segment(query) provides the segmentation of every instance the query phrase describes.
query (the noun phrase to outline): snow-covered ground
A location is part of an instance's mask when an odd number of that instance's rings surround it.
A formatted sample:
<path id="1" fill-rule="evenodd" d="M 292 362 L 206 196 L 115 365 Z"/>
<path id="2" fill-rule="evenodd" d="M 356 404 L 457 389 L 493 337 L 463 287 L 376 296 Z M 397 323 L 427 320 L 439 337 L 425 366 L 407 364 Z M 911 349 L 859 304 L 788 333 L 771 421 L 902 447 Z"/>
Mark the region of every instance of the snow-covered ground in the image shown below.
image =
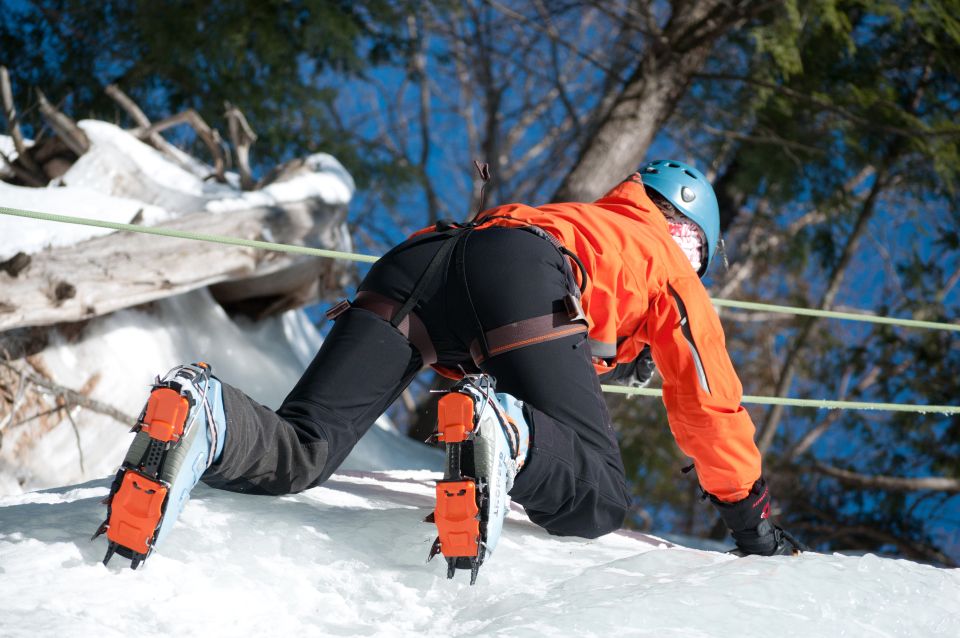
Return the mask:
<path id="1" fill-rule="evenodd" d="M 433 526 L 420 521 L 432 508 L 433 472 L 395 472 L 382 474 L 338 473 L 325 485 L 297 495 L 278 497 L 240 495 L 198 487 L 167 543 L 134 572 L 118 556 L 104 567 L 105 539 L 88 540 L 104 515 L 108 481 L 100 480 L 73 487 L 0 498 L 0 635 L 5 637 L 86 636 L 110 637 L 151 636 L 484 636 L 827 637 L 956 636 L 960 623 L 960 570 L 941 570 L 901 560 L 807 554 L 799 558 L 734 558 L 725 554 L 677 547 L 648 535 L 618 533 L 593 541 L 551 537 L 529 522 L 518 509 L 511 513 L 498 549 L 482 568 L 476 585 L 470 588 L 465 571 L 449 582 L 442 561 L 424 562 L 434 536 Z"/>

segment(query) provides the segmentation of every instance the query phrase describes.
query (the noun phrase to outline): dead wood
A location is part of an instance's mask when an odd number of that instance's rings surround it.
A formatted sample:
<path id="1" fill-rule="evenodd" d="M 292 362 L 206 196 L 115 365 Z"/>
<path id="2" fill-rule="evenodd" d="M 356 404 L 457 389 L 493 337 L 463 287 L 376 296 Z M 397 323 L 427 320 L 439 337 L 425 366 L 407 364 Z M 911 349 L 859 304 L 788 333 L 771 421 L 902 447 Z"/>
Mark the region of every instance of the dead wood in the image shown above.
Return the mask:
<path id="1" fill-rule="evenodd" d="M 49 102 L 41 90 L 37 89 L 38 98 L 40 111 L 44 118 L 57 135 L 77 157 L 81 156 L 89 149 L 90 143 L 86 135 L 73 120 L 64 114 Z"/>
<path id="2" fill-rule="evenodd" d="M 105 89 L 105 93 L 115 101 L 131 118 L 137 127 L 143 129 L 149 129 L 152 123 L 135 101 L 124 92 L 116 84 L 110 84 Z M 168 156 L 179 159 L 179 155 L 174 146 L 165 140 L 159 132 L 155 132 L 143 139 Z"/>
<path id="3" fill-rule="evenodd" d="M 223 150 L 223 141 L 218 131 L 208 125 L 202 117 L 192 108 L 146 127 L 139 127 L 131 132 L 142 140 L 150 139 L 152 135 L 177 125 L 187 124 L 193 128 L 213 157 L 214 165 L 214 173 L 211 177 L 222 183 L 225 183 L 226 157 Z"/>
<path id="4" fill-rule="evenodd" d="M 0 359 L 0 365 L 15 374 L 20 379 L 21 387 L 26 388 L 26 384 L 32 384 L 50 392 L 61 398 L 53 412 L 73 404 L 110 417 L 129 427 L 136 421 L 135 415 L 129 415 L 114 407 L 91 398 L 87 396 L 96 380 L 92 379 L 79 391 L 63 386 L 40 374 L 30 372 L 5 360 Z"/>
<path id="5" fill-rule="evenodd" d="M 8 130 L 12 139 L 22 167 L 17 167 L 4 155 L 4 161 L 23 179 L 21 173 L 25 173 L 29 176 L 24 180 L 29 182 L 33 181 L 42 182 L 37 185 L 43 185 L 44 181 L 40 179 L 41 170 L 29 155 L 28 150 L 21 131 L 13 98 L 11 85 L 8 71 L 5 66 L 0 66 L 0 97 L 2 97 L 4 112 Z"/>
<path id="6" fill-rule="evenodd" d="M 30 267 L 14 278 L 0 271 L 0 333 L 17 328 L 75 322 L 228 280 L 245 280 L 233 286 L 231 301 L 257 297 L 274 297 L 263 303 L 275 309 L 290 305 L 278 301 L 294 295 L 299 304 L 321 293 L 317 286 L 305 292 L 303 287 L 330 276 L 330 272 L 345 273 L 344 263 L 233 246 L 130 233 L 115 233 L 69 246 L 33 253 Z M 163 225 L 195 232 L 257 239 L 268 237 L 277 242 L 321 246 L 341 245 L 340 227 L 346 211 L 312 199 L 273 207 L 256 207 L 223 214 L 195 213 Z"/>
<path id="7" fill-rule="evenodd" d="M 226 115 L 231 141 L 236 157 L 238 170 L 241 178 L 241 188 L 248 191 L 256 188 L 256 182 L 253 178 L 249 163 L 249 155 L 250 147 L 258 139 L 241 110 L 229 102 L 225 102 Z"/>

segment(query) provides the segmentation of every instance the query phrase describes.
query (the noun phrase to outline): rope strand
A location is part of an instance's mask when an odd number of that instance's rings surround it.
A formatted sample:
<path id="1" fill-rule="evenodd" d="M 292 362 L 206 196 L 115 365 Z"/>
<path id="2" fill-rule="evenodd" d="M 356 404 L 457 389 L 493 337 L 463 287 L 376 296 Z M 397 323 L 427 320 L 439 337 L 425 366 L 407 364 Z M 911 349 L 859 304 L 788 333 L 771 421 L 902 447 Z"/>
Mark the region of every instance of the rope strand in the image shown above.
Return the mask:
<path id="1" fill-rule="evenodd" d="M 182 239 L 233 245 L 257 249 L 368 263 L 378 261 L 376 256 L 226 236 L 190 232 L 161 227 L 143 226 L 10 208 L 0 206 L 0 214 L 38 220 L 73 224 Z M 883 317 L 855 313 L 817 310 L 761 303 L 712 298 L 715 306 L 798 315 L 814 316 L 908 327 L 952 331 L 960 331 L 960 325 L 954 324 Z M 775 397 L 742 396 L 742 404 L 775 405 L 822 409 L 850 409 L 894 411 L 919 413 L 960 414 L 960 407 L 956 406 L 882 403 L 802 399 Z M 661 390 L 602 385 L 604 392 L 630 395 L 661 396 Z"/>

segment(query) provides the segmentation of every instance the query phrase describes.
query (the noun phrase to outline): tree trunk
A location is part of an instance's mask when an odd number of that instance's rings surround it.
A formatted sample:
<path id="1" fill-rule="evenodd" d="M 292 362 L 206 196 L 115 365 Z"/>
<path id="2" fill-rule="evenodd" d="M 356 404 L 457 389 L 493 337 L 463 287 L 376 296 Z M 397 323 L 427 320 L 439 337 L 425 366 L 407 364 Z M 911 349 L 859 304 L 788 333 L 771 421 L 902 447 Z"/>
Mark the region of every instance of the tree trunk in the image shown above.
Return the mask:
<path id="1" fill-rule="evenodd" d="M 626 82 L 612 85 L 609 93 L 599 103 L 610 105 L 602 109 L 574 167 L 564 180 L 554 196 L 554 201 L 592 201 L 637 169 L 659 129 L 671 115 L 677 103 L 686 91 L 693 76 L 703 65 L 717 40 L 732 29 L 736 28 L 748 18 L 781 3 L 777 2 L 713 2 L 674 3 L 674 13 L 661 32 L 653 34 L 644 56 Z"/>

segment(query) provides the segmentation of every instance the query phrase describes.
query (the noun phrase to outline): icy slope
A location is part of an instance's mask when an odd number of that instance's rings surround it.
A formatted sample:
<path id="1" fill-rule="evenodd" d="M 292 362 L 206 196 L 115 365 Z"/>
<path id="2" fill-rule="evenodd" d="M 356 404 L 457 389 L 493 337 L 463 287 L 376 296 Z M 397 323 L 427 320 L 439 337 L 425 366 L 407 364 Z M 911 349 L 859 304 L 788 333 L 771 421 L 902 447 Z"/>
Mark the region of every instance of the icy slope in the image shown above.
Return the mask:
<path id="1" fill-rule="evenodd" d="M 477 585 L 469 588 L 465 572 L 449 582 L 439 561 L 424 563 L 432 538 L 432 526 L 420 521 L 432 506 L 430 472 L 337 474 L 324 486 L 298 495 L 277 498 L 232 494 L 199 487 L 166 545 L 134 573 L 116 557 L 108 568 L 100 564 L 106 542 L 87 540 L 105 512 L 98 500 L 107 494 L 107 481 L 0 498 L 0 635 L 5 636 L 384 636 L 760 636 L 956 636 L 960 621 L 960 571 L 939 570 L 905 561 L 878 558 L 808 555 L 798 558 L 736 559 L 724 554 L 674 547 L 649 536 L 618 534 L 591 541 L 550 537 L 514 510 L 497 552 L 481 570 Z"/>

